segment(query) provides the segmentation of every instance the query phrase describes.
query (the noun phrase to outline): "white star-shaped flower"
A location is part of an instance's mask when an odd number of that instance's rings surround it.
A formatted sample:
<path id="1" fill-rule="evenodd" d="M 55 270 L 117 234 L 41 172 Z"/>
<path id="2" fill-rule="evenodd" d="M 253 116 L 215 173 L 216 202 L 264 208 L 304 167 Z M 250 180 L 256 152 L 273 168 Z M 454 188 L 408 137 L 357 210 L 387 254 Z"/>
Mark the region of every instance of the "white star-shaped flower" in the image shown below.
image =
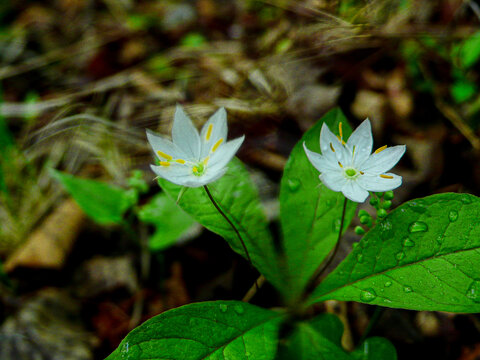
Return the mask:
<path id="1" fill-rule="evenodd" d="M 220 108 L 204 125 L 199 135 L 193 123 L 183 110 L 181 106 L 177 105 L 172 128 L 172 141 L 147 130 L 147 138 L 159 160 L 159 165 L 151 165 L 152 170 L 160 177 L 176 184 L 191 187 L 200 187 L 216 180 L 223 176 L 227 170 L 227 165 L 239 148 L 244 140 L 244 136 L 227 142 L 227 129 L 226 112 L 224 108 Z"/>
<path id="2" fill-rule="evenodd" d="M 321 173 L 319 177 L 326 187 L 337 192 L 341 191 L 346 198 L 359 203 L 364 202 L 369 195 L 369 191 L 376 192 L 382 192 L 392 190 L 402 185 L 402 177 L 388 172 L 402 157 L 406 149 L 405 144 L 392 147 L 382 146 L 372 154 L 373 140 L 370 121 L 366 119 L 351 135 L 346 144 L 342 138 L 342 128 L 340 122 L 339 127 L 340 136 L 337 138 L 329 129 L 327 125 L 323 124 L 320 135 L 320 147 L 322 155 L 309 150 L 304 143 L 304 149 L 309 160 L 317 170 Z"/>

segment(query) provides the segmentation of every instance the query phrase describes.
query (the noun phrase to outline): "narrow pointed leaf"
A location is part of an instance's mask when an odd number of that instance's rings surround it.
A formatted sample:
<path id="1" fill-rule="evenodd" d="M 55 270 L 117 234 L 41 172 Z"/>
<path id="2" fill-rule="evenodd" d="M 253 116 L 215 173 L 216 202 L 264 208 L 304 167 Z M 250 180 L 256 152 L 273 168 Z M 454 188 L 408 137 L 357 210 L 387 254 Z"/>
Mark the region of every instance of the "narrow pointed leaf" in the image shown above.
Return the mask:
<path id="1" fill-rule="evenodd" d="M 319 136 L 324 121 L 334 133 L 338 135 L 338 125 L 342 121 L 344 140 L 347 140 L 352 131 L 341 110 L 337 108 L 329 112 L 306 133 L 293 149 L 286 165 L 281 182 L 280 199 L 280 214 L 286 260 L 289 287 L 286 293 L 287 298 L 296 299 L 314 273 L 334 246 L 337 240 L 344 200 L 342 192 L 334 192 L 325 187 L 319 179 L 319 173 L 307 159 L 303 146 L 304 141 L 310 150 L 320 153 Z M 355 203 L 349 201 L 344 224 L 344 230 L 348 227 L 354 215 L 356 207 Z"/>
<path id="2" fill-rule="evenodd" d="M 250 304 L 236 301 L 213 301 L 186 305 L 163 313 L 147 321 L 129 333 L 119 346 L 106 360 L 138 360 L 142 359 L 157 360 L 221 360 L 225 359 L 238 360 L 273 360 L 276 355 L 278 328 L 285 315 L 273 311 L 260 308 Z"/>
<path id="3" fill-rule="evenodd" d="M 464 194 L 444 193 L 410 201 L 397 208 L 365 235 L 353 251 L 314 291 L 310 298 L 310 303 L 332 299 L 361 302 L 378 305 L 404 309 L 461 312 L 480 312 L 480 222 L 480 199 L 472 195 Z"/>
<path id="4" fill-rule="evenodd" d="M 268 228 L 268 224 L 259 200 L 258 193 L 247 172 L 240 160 L 235 158 L 229 163 L 227 173 L 218 180 L 208 185 L 210 192 L 222 210 L 236 227 L 241 235 L 254 265 L 271 283 L 278 287 L 283 287 L 283 278 L 279 269 L 272 237 Z M 203 187 L 190 188 L 184 193 L 179 202 L 180 206 L 197 221 L 211 231 L 216 233 L 223 237 L 235 251 L 246 258 L 245 252 L 237 235 L 230 225 L 217 210 L 208 197 Z M 182 187 L 169 182 L 164 179 L 158 179 L 159 184 L 173 199 L 177 199 Z"/>

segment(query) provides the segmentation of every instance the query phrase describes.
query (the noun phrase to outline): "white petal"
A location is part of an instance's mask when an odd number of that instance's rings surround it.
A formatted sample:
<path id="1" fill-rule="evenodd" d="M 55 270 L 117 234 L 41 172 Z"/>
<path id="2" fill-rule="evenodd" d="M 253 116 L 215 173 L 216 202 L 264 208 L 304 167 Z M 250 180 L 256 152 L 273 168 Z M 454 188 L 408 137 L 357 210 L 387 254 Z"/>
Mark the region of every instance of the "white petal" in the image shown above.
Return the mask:
<path id="1" fill-rule="evenodd" d="M 199 135 L 197 130 L 190 119 L 185 113 L 180 105 L 177 104 L 174 119 L 172 130 L 172 137 L 173 143 L 190 157 L 199 160 L 200 158 L 200 150 L 201 144 Z"/>
<path id="2" fill-rule="evenodd" d="M 214 171 L 210 171 L 212 170 L 207 168 L 206 174 L 198 178 L 201 182 L 203 186 L 207 184 L 215 181 L 221 177 L 227 172 L 228 168 L 224 166 L 224 168 Z"/>
<path id="3" fill-rule="evenodd" d="M 322 173 L 332 171 L 337 171 L 339 167 L 338 162 L 334 156 L 329 158 L 326 157 L 315 152 L 309 150 L 306 146 L 305 141 L 303 144 L 304 150 L 308 159 L 317 170 Z"/>
<path id="4" fill-rule="evenodd" d="M 345 177 L 343 175 L 343 171 L 336 171 L 334 172 L 326 172 L 322 173 L 319 177 L 322 182 L 325 186 L 331 190 L 336 191 L 341 191 L 343 187 L 346 183 L 347 181 Z"/>
<path id="5" fill-rule="evenodd" d="M 246 136 L 243 136 L 230 141 L 229 141 L 224 144 L 220 145 L 220 147 L 211 155 L 207 166 L 210 171 L 218 171 L 225 167 L 228 163 L 231 160 L 242 144 Z"/>
<path id="6" fill-rule="evenodd" d="M 201 131 L 200 138 L 201 136 L 202 147 L 201 156 L 202 158 L 208 155 L 213 146 L 221 139 L 226 142 L 228 129 L 226 120 L 227 118 L 226 110 L 222 107 L 214 113 L 204 125 Z"/>
<path id="7" fill-rule="evenodd" d="M 323 123 L 320 135 L 320 148 L 322 152 L 322 155 L 326 157 L 329 162 L 333 162 L 334 159 L 341 162 L 344 166 L 346 165 L 350 165 L 351 159 L 352 158 L 351 154 L 339 140 L 330 130 L 327 125 Z"/>
<path id="8" fill-rule="evenodd" d="M 342 188 L 342 192 L 345 197 L 352 201 L 361 203 L 365 201 L 369 195 L 369 192 L 361 187 L 355 180 L 351 180 L 346 182 L 346 183 Z"/>
<path id="9" fill-rule="evenodd" d="M 366 119 L 358 126 L 348 139 L 347 143 L 347 147 L 353 152 L 354 156 L 354 167 L 358 167 L 362 165 L 368 158 L 372 152 L 373 140 L 371 126 L 369 119 Z"/>
<path id="10" fill-rule="evenodd" d="M 396 165 L 407 149 L 405 145 L 400 145 L 392 147 L 388 148 L 376 154 L 372 154 L 362 165 L 359 170 L 360 170 L 366 173 L 374 174 L 378 175 L 386 172 Z"/>
<path id="11" fill-rule="evenodd" d="M 166 167 L 167 166 L 162 166 L 150 165 L 152 170 L 160 177 L 165 179 L 171 182 L 179 185 L 188 186 L 192 186 L 191 184 L 192 178 L 196 178 L 195 177 L 190 166 L 175 163 L 171 163 L 171 165 Z"/>
<path id="12" fill-rule="evenodd" d="M 366 190 L 376 192 L 382 192 L 392 190 L 402 185 L 402 177 L 391 173 L 382 174 L 393 178 L 384 178 L 379 175 L 375 175 L 365 174 L 360 176 L 357 180 L 358 184 Z"/>
<path id="13" fill-rule="evenodd" d="M 146 131 L 148 140 L 156 155 L 160 160 L 167 160 L 158 154 L 159 151 L 167 155 L 172 157 L 174 159 L 186 159 L 186 154 L 182 151 L 173 143 L 169 140 L 147 129 Z"/>

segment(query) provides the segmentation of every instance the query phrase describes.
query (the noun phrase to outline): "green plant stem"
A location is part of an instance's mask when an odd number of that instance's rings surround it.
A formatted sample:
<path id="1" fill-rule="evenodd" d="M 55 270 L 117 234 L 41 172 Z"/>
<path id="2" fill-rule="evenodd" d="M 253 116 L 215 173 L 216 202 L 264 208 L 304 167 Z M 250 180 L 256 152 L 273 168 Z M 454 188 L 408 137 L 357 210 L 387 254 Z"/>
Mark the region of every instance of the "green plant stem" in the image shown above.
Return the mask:
<path id="1" fill-rule="evenodd" d="M 384 307 L 377 306 L 375 309 L 374 313 L 371 318 L 369 322 L 358 343 L 359 345 L 363 343 L 365 341 L 372 329 L 378 322 L 385 309 Z"/>
<path id="2" fill-rule="evenodd" d="M 263 285 L 266 279 L 265 278 L 263 275 L 260 275 L 256 280 L 255 282 L 248 291 L 245 295 L 242 300 L 244 302 L 249 302 L 257 292 Z"/>
<path id="3" fill-rule="evenodd" d="M 306 295 L 313 289 L 316 283 L 319 278 L 324 272 L 332 262 L 336 255 L 338 251 L 343 228 L 346 210 L 348 200 L 349 199 L 345 198 L 342 211 L 340 227 L 336 244 L 334 249 L 331 253 L 328 259 L 323 263 L 320 266 L 316 271 L 309 284 L 307 287 Z"/>
<path id="4" fill-rule="evenodd" d="M 219 206 L 213 197 L 208 188 L 207 185 L 204 185 L 204 188 L 210 200 L 219 213 L 222 215 L 232 228 L 235 232 L 238 238 L 241 243 L 248 261 L 253 267 L 253 265 L 251 259 L 243 239 L 242 238 L 239 231 L 229 218 L 226 215 Z"/>

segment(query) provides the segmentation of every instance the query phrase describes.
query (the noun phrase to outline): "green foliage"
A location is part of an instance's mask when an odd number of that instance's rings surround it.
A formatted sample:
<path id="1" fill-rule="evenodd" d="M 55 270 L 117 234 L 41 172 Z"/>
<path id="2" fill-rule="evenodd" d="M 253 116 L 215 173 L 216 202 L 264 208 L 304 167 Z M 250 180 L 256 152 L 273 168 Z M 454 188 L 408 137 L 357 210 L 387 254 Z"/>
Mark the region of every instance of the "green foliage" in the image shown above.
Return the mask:
<path id="1" fill-rule="evenodd" d="M 239 231 L 245 243 L 253 263 L 262 274 L 273 284 L 279 288 L 283 287 L 283 278 L 277 262 L 277 257 L 272 238 L 265 215 L 261 206 L 257 191 L 241 161 L 235 158 L 229 164 L 227 173 L 217 181 L 208 185 L 213 197 L 223 211 Z M 208 197 L 204 188 L 188 188 L 179 201 L 180 206 L 197 221 L 211 231 L 216 233 L 223 237 L 235 251 L 245 257 L 244 250 L 235 232 L 229 224 L 216 209 Z M 173 199 L 177 199 L 182 187 L 163 179 L 158 179 L 159 184 Z"/>
<path id="2" fill-rule="evenodd" d="M 457 46 L 453 47 L 452 52 L 452 57 L 457 60 L 458 65 L 463 68 L 469 68 L 475 64 L 479 60 L 480 56 L 480 30 L 463 41 Z"/>
<path id="3" fill-rule="evenodd" d="M 61 183 L 87 215 L 96 222 L 102 224 L 106 224 L 121 223 L 123 215 L 127 209 L 134 204 L 134 200 L 127 191 L 112 185 L 94 180 L 78 178 L 72 175 L 51 169 L 51 175 Z"/>
<path id="4" fill-rule="evenodd" d="M 417 310 L 431 310 L 457 312 L 480 312 L 480 251 L 480 199 L 472 195 L 464 194 L 445 193 L 407 202 L 393 211 L 362 238 L 359 244 L 345 260 L 317 287 L 309 299 L 310 303 L 332 299 L 361 302 L 384 306 Z"/>
<path id="5" fill-rule="evenodd" d="M 284 316 L 282 314 L 237 301 L 213 301 L 186 305 L 163 313 L 147 321 L 129 333 L 116 350 L 106 360 L 163 359 L 176 360 L 217 359 L 246 360 L 267 360 L 275 358 L 277 343 L 278 327 Z"/>
<path id="6" fill-rule="evenodd" d="M 278 360 L 288 360 L 292 359 L 301 360 L 315 360 L 319 359 L 326 360 L 352 360 L 350 356 L 341 348 L 341 339 L 343 331 L 343 326 L 337 316 L 326 314 L 322 314 L 309 321 L 301 322 L 296 324 L 294 329 L 286 341 L 282 343 L 279 349 Z"/>
<path id="7" fill-rule="evenodd" d="M 179 238 L 185 233 L 189 231 L 194 223 L 193 219 L 187 214 L 171 199 L 164 193 L 159 193 L 147 204 L 141 207 L 137 215 L 141 221 L 154 225 L 156 229 L 155 232 L 149 240 L 149 246 L 152 251 L 159 251 L 174 245 Z"/>
<path id="8" fill-rule="evenodd" d="M 291 299 L 298 297 L 305 286 L 316 270 L 335 245 L 338 235 L 345 196 L 341 193 L 332 191 L 325 187 L 319 179 L 319 173 L 311 164 L 306 156 L 303 146 L 304 141 L 308 148 L 316 152 L 320 152 L 319 140 L 320 130 L 324 121 L 332 131 L 338 134 L 338 124 L 342 122 L 344 135 L 347 139 L 352 131 L 340 109 L 334 109 L 328 113 L 308 131 L 304 135 L 294 148 L 285 167 L 280 190 L 280 216 L 283 234 L 283 243 L 285 251 L 289 287 L 287 297 Z M 348 202 L 343 231 L 348 227 L 354 215 L 356 207 L 356 203 Z"/>
<path id="9" fill-rule="evenodd" d="M 455 81 L 452 85 L 451 90 L 450 88 L 452 97 L 456 103 L 462 103 L 471 99 L 477 92 L 477 86 L 472 82 L 464 78 L 462 78 Z"/>
<path id="10" fill-rule="evenodd" d="M 207 40 L 202 34 L 193 32 L 184 36 L 181 41 L 181 45 L 185 47 L 191 48 L 195 48 L 200 47 L 206 44 Z"/>
<path id="11" fill-rule="evenodd" d="M 356 349 L 351 353 L 352 358 L 356 360 L 397 360 L 397 355 L 395 347 L 387 339 L 379 337 L 373 337 L 367 339 Z"/>

